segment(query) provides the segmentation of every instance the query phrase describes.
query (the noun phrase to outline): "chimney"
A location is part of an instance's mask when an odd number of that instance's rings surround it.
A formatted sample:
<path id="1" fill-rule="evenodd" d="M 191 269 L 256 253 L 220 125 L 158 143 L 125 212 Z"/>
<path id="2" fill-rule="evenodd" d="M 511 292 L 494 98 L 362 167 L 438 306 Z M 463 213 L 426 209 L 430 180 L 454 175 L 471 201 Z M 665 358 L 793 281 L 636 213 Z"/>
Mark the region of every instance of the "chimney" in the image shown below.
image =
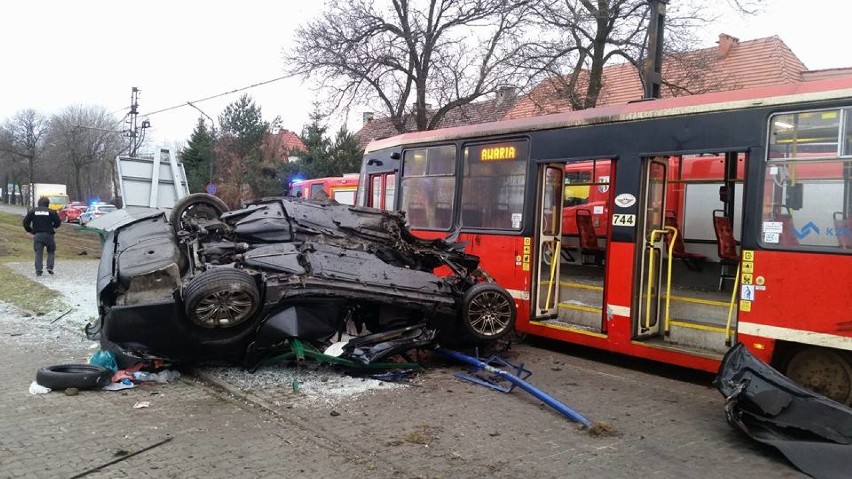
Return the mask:
<path id="1" fill-rule="evenodd" d="M 515 95 L 515 87 L 511 86 L 503 86 L 498 88 L 496 98 L 498 104 L 501 104 L 506 101 L 512 99 Z"/>
<path id="2" fill-rule="evenodd" d="M 363 124 L 365 125 L 373 121 L 374 117 L 374 113 L 372 112 L 363 112 Z"/>
<path id="3" fill-rule="evenodd" d="M 739 39 L 724 33 L 719 35 L 718 45 L 719 43 L 718 56 L 719 58 L 723 58 L 727 56 L 732 48 L 739 42 Z"/>

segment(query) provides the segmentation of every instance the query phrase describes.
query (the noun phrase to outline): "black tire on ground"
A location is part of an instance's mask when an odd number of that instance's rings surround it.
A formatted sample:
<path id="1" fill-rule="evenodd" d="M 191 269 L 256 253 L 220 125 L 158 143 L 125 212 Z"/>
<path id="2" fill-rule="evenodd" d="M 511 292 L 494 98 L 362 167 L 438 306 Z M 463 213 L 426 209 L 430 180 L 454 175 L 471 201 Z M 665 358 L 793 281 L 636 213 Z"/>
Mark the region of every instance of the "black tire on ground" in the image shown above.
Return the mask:
<path id="1" fill-rule="evenodd" d="M 175 205 L 170 215 L 170 222 L 175 231 L 181 231 L 190 220 L 208 219 L 209 220 L 216 219 L 223 213 L 229 211 L 228 206 L 220 198 L 204 193 L 196 193 L 187 196 L 178 201 Z"/>
<path id="2" fill-rule="evenodd" d="M 52 389 L 60 390 L 69 388 L 86 389 L 100 388 L 110 383 L 113 373 L 108 369 L 102 366 L 87 364 L 64 364 L 45 367 L 38 370 L 36 377 L 36 382 L 40 385 Z"/>
<path id="3" fill-rule="evenodd" d="M 480 283 L 473 286 L 465 293 L 462 304 L 462 324 L 467 334 L 477 341 L 489 341 L 501 339 L 515 329 L 516 311 L 514 301 L 509 292 L 494 283 Z"/>
<path id="4" fill-rule="evenodd" d="M 231 268 L 223 268 L 206 271 L 193 278 L 187 285 L 184 292 L 184 305 L 186 314 L 191 323 L 198 327 L 206 329 L 229 329 L 248 323 L 256 314 L 260 308 L 260 294 L 256 283 L 251 275 L 242 270 Z"/>

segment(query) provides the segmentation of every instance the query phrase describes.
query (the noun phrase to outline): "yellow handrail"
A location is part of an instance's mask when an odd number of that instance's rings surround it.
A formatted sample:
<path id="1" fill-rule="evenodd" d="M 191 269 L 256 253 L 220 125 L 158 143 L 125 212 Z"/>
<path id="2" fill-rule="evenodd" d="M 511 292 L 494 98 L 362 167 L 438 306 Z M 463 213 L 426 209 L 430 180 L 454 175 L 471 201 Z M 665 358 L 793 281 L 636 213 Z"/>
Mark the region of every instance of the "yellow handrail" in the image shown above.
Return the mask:
<path id="1" fill-rule="evenodd" d="M 544 307 L 545 311 L 551 309 L 550 302 L 552 293 L 554 288 L 559 286 L 558 282 L 554 281 L 557 265 L 560 260 L 561 250 L 561 239 L 555 239 L 551 241 L 553 245 L 550 268 L 550 283 L 548 287 L 548 291 Z"/>
<path id="2" fill-rule="evenodd" d="M 733 284 L 733 289 L 728 314 L 725 332 L 725 345 L 730 347 L 731 343 L 731 328 L 733 312 L 736 301 L 738 290 L 740 275 L 741 262 L 738 262 L 734 285 Z"/>
<path id="3" fill-rule="evenodd" d="M 677 228 L 670 226 L 665 226 L 663 230 L 669 230 L 672 234 L 671 241 L 668 247 L 667 283 L 666 292 L 666 301 L 664 325 L 664 334 L 669 335 L 670 309 L 671 287 L 673 253 L 673 249 L 678 232 Z"/>
<path id="4" fill-rule="evenodd" d="M 648 271 L 648 277 L 646 295 L 645 322 L 645 330 L 650 329 L 651 325 L 651 303 L 652 289 L 654 282 L 654 276 L 655 250 L 652 245 L 658 241 L 657 235 L 672 232 L 672 239 L 667 248 L 668 256 L 666 293 L 666 301 L 664 321 L 664 331 L 667 335 L 669 328 L 669 317 L 671 282 L 672 258 L 673 247 L 677 233 L 677 228 L 666 226 L 661 230 L 652 230 L 650 235 L 649 242 L 650 248 L 649 252 Z"/>

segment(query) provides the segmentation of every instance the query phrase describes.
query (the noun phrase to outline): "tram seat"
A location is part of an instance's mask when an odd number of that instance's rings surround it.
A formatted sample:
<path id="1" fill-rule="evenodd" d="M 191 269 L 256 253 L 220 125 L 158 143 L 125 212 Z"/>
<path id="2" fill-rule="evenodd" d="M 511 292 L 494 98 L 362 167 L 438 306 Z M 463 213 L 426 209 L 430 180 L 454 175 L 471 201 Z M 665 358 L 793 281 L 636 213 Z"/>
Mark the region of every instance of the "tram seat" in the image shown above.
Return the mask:
<path id="1" fill-rule="evenodd" d="M 409 225 L 415 227 L 428 227 L 428 220 L 426 212 L 426 207 L 421 203 L 413 203 L 408 205 L 407 212 L 406 211 Z"/>
<path id="2" fill-rule="evenodd" d="M 779 240 L 779 245 L 784 246 L 799 246 L 799 241 L 794 230 L 794 224 L 792 214 L 789 210 L 786 212 L 776 211 L 772 217 L 772 220 L 778 222 L 782 223 L 782 231 Z"/>
<path id="3" fill-rule="evenodd" d="M 678 232 L 675 236 L 672 252 L 673 257 L 681 259 L 688 269 L 694 271 L 701 271 L 704 263 L 707 259 L 705 255 L 694 253 L 690 253 L 686 251 L 685 243 L 683 239 L 683 235 L 678 223 L 676 214 L 673 210 L 666 211 L 664 225 L 673 228 Z M 666 233 L 666 242 L 671 241 L 671 233 Z"/>
<path id="4" fill-rule="evenodd" d="M 450 227 L 452 222 L 452 207 L 451 203 L 445 202 L 436 202 L 435 207 L 434 223 L 430 226 L 443 229 Z"/>
<path id="5" fill-rule="evenodd" d="M 736 241 L 733 234 L 733 228 L 730 218 L 726 217 L 724 210 L 718 209 L 713 211 L 713 222 L 715 234 L 717 242 L 717 250 L 720 261 L 720 270 L 719 291 L 723 289 L 725 279 L 736 280 L 736 270 L 740 260 L 739 252 L 737 252 Z"/>
<path id="6" fill-rule="evenodd" d="M 603 265 L 605 257 L 605 248 L 600 247 L 597 241 L 597 237 L 592 220 L 592 213 L 587 209 L 576 209 L 576 221 L 579 234 L 579 247 L 581 260 L 581 264 L 590 264 Z"/>
<path id="7" fill-rule="evenodd" d="M 496 203 L 491 210 L 490 220 L 487 226 L 493 228 L 507 229 L 512 227 L 511 215 L 509 211 L 509 205 L 506 203 Z"/>
<path id="8" fill-rule="evenodd" d="M 848 250 L 848 249 L 852 249 L 852 218 L 845 217 L 844 212 L 834 212 L 834 218 L 835 234 L 837 236 L 840 248 Z"/>
<path id="9" fill-rule="evenodd" d="M 462 205 L 462 224 L 467 227 L 484 227 L 484 213 L 481 205 L 471 203 L 467 203 Z"/>

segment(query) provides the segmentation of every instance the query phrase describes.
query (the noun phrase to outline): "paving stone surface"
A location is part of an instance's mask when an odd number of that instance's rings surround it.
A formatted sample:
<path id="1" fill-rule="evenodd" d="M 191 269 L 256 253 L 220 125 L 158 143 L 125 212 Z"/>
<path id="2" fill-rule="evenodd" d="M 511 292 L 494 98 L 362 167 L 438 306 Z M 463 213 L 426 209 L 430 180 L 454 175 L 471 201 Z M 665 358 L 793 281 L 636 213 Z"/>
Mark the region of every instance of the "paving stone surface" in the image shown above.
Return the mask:
<path id="1" fill-rule="evenodd" d="M 0 478 L 93 477 L 251 478 L 255 477 L 340 478 L 713 478 L 720 477 L 803 478 L 780 454 L 751 442 L 724 422 L 723 399 L 710 385 L 711 375 L 674 369 L 650 362 L 615 359 L 563 344 L 536 342 L 515 344 L 505 355 L 533 372 L 530 381 L 610 432 L 598 435 L 585 431 L 519 389 L 507 395 L 457 380 L 452 374 L 466 371 L 464 366 L 440 362 L 413 378 L 403 387 L 370 388 L 361 394 L 326 395 L 320 401 L 290 387 L 290 381 L 245 383 L 246 374 L 234 368 L 199 368 L 170 384 L 148 384 L 123 392 L 83 391 L 75 397 L 56 392 L 34 396 L 27 392 L 39 366 L 85 362 L 93 344 L 82 337 L 78 322 L 48 316 L 37 317 L 0 305 L 0 443 Z M 301 375 L 330 378 L 341 373 L 305 365 Z M 150 402 L 149 408 L 134 409 L 139 401 Z"/>
<path id="2" fill-rule="evenodd" d="M 358 478 L 395 476 L 393 470 L 369 456 L 343 447 L 309 429 L 296 427 L 286 419 L 185 376 L 169 384 L 145 383 L 134 389 L 116 392 L 100 391 L 82 391 L 74 397 L 56 391 L 41 395 L 32 395 L 27 391 L 39 368 L 47 365 L 86 362 L 90 344 L 74 334 L 58 332 L 67 341 L 63 344 L 34 342 L 25 338 L 24 327 L 49 328 L 45 318 L 29 318 L 29 323 L 7 319 L 20 313 L 5 309 L 0 312 L 0 383 L 4 386 L 0 392 L 0 478 L 68 478 L 92 471 L 84 477 L 99 478 L 131 477 L 138 478 L 235 478 L 276 477 Z M 134 405 L 143 401 L 150 403 L 149 407 L 136 409 Z M 164 441 L 169 441 L 142 452 L 138 452 Z M 119 459 L 123 461 L 97 469 Z"/>

